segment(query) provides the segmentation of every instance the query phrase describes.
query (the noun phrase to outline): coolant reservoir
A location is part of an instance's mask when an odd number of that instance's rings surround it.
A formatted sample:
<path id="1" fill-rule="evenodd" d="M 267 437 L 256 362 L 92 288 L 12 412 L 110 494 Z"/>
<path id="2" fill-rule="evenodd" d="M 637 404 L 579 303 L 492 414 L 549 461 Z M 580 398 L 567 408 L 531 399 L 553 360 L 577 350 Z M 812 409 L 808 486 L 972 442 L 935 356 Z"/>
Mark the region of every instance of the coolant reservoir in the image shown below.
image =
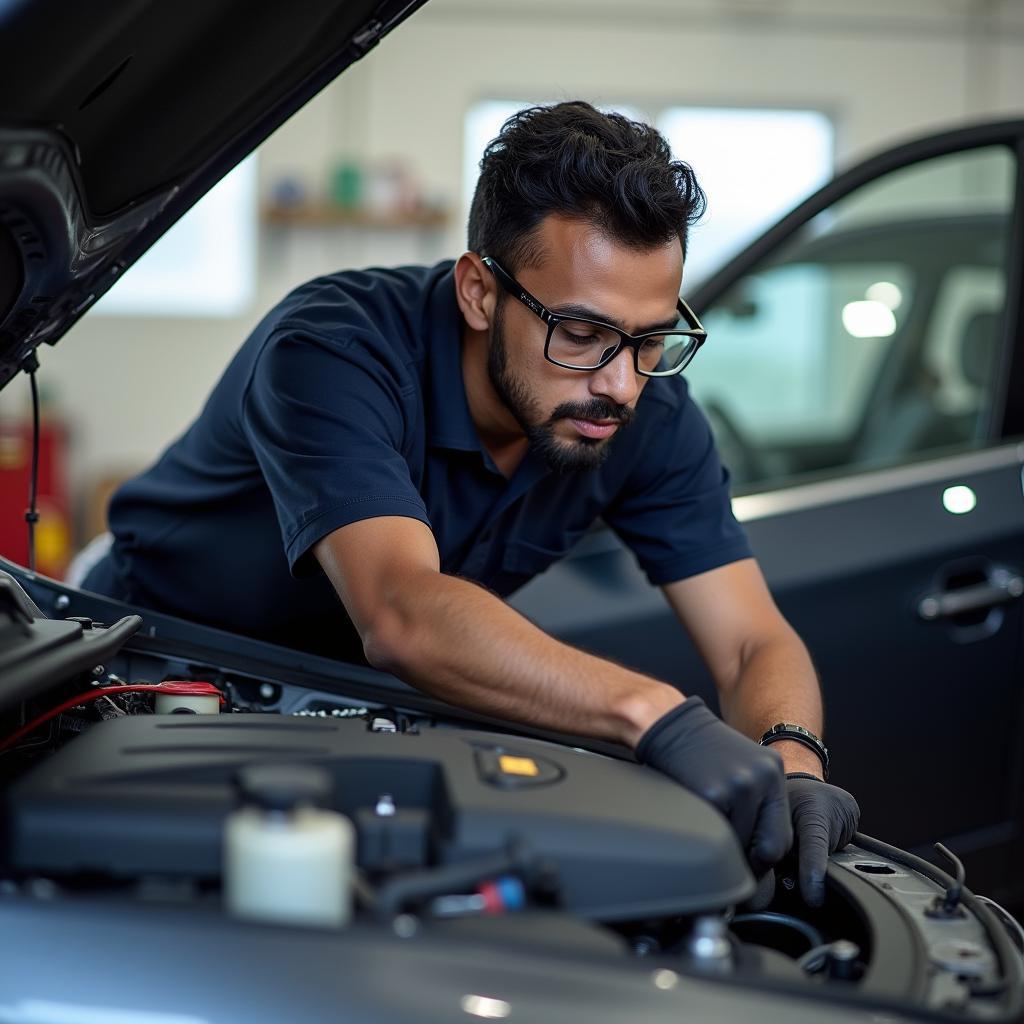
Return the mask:
<path id="1" fill-rule="evenodd" d="M 219 691 L 209 683 L 186 681 L 166 681 L 158 686 L 154 703 L 154 711 L 158 714 L 218 714 L 223 697 Z"/>
<path id="2" fill-rule="evenodd" d="M 247 919 L 324 927 L 342 927 L 349 922 L 352 910 L 352 878 L 354 870 L 355 829 L 347 817 L 323 808 L 331 793 L 331 779 L 324 771 L 305 765 L 269 765 L 243 769 L 237 779 L 243 805 L 226 818 L 224 840 L 224 891 L 226 906 L 231 915 Z"/>

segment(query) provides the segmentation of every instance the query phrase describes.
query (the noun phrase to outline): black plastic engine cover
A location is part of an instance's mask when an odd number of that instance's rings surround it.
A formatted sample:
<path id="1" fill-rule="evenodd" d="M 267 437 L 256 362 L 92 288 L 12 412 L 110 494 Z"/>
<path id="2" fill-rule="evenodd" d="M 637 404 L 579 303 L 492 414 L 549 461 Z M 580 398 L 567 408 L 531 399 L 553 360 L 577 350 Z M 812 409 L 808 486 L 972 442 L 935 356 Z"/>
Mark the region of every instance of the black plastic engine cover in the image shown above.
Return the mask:
<path id="1" fill-rule="evenodd" d="M 716 810 L 669 780 L 640 766 L 531 739 L 455 729 L 424 729 L 418 734 L 370 732 L 365 722 L 238 714 L 218 716 L 144 716 L 123 718 L 97 724 L 17 782 L 7 793 L 7 862 L 16 871 L 55 874 L 97 872 L 116 877 L 163 875 L 220 876 L 222 821 L 235 802 L 231 776 L 242 765 L 284 761 L 313 763 L 329 772 L 335 783 L 334 806 L 362 826 L 359 860 L 379 856 L 382 836 L 369 834 L 366 823 L 381 797 L 387 794 L 404 817 L 403 866 L 408 866 L 409 851 L 422 848 L 431 863 L 453 863 L 494 852 L 515 838 L 556 867 L 562 900 L 569 911 L 606 920 L 693 913 L 733 905 L 752 894 L 754 883 L 730 825 Z M 409 835 L 422 820 L 426 836 Z"/>

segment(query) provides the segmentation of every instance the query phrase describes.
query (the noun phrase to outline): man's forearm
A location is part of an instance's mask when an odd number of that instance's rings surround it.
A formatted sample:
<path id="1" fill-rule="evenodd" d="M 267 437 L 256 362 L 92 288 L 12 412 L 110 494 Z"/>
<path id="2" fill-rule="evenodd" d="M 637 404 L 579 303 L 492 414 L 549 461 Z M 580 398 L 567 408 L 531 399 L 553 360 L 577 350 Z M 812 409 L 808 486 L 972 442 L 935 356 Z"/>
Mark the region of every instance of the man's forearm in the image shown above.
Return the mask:
<path id="1" fill-rule="evenodd" d="M 753 647 L 743 660 L 735 684 L 720 689 L 720 700 L 725 720 L 739 731 L 756 740 L 774 724 L 785 721 L 801 725 L 820 736 L 823 729 L 822 705 L 818 681 L 806 648 L 795 632 L 788 628 Z M 822 776 L 821 762 L 813 751 L 795 741 L 779 740 L 771 748 L 782 756 L 787 771 L 803 771 Z"/>
<path id="2" fill-rule="evenodd" d="M 413 685 L 456 705 L 522 723 L 567 731 L 635 746 L 647 728 L 684 698 L 675 688 L 555 640 L 492 594 L 466 580 L 424 571 L 393 596 L 386 621 L 366 640 L 367 655 L 372 664 L 393 672 Z"/>

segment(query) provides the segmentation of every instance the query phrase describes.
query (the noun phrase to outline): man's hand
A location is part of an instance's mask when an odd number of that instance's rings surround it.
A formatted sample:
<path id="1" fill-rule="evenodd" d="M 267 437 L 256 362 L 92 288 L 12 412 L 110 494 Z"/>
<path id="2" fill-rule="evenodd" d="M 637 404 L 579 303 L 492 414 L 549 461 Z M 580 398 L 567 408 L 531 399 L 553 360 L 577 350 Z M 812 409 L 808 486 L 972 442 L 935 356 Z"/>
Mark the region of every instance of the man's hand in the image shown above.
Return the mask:
<path id="1" fill-rule="evenodd" d="M 846 791 L 826 783 L 814 776 L 802 773 L 792 773 L 787 776 L 786 787 L 791 810 L 798 858 L 800 892 L 805 902 L 812 907 L 821 906 L 824 900 L 824 884 L 828 855 L 851 842 L 859 822 L 860 810 L 855 799 Z"/>
<path id="2" fill-rule="evenodd" d="M 760 875 L 784 856 L 792 842 L 792 829 L 786 795 L 786 782 L 779 756 L 732 729 L 710 712 L 699 697 L 691 697 L 659 719 L 643 736 L 636 748 L 637 760 L 657 769 L 716 806 L 728 817 L 740 840 L 756 875 Z"/>

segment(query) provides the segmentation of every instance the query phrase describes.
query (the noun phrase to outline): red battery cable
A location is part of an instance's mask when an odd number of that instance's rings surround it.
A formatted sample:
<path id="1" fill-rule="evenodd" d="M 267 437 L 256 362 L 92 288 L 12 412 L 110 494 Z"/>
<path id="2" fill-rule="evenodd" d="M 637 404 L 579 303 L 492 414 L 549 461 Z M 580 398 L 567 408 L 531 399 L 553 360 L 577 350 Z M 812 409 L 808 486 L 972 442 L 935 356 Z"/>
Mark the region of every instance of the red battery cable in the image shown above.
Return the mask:
<path id="1" fill-rule="evenodd" d="M 164 693 L 179 696 L 217 696 L 222 704 L 226 702 L 223 694 L 212 684 L 205 682 L 181 681 L 168 681 L 160 684 L 128 684 L 94 688 L 64 702 L 34 719 L 0 742 L 0 751 L 4 751 L 38 727 L 70 708 L 93 701 L 104 696 L 134 692 Z"/>

